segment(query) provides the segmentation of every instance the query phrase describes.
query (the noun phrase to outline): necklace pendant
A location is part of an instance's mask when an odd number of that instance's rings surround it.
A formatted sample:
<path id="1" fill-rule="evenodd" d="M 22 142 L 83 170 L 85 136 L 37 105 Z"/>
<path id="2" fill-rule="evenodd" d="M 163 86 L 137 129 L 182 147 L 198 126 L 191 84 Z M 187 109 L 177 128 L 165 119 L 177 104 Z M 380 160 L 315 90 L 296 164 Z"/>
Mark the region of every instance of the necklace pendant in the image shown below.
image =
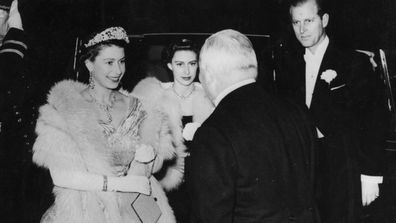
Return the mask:
<path id="1" fill-rule="evenodd" d="M 116 99 L 114 92 L 112 92 L 111 99 L 111 103 L 109 104 L 105 104 L 101 103 L 90 93 L 89 93 L 94 103 L 99 109 L 101 112 L 102 110 L 108 120 L 106 121 L 103 120 L 103 123 L 110 124 L 112 121 L 113 120 L 110 111 L 114 104 Z"/>
<path id="2" fill-rule="evenodd" d="M 172 90 L 174 94 L 178 97 L 183 100 L 189 98 L 191 96 L 195 89 L 195 88 L 194 84 L 193 86 L 189 92 L 187 94 L 183 95 L 179 94 L 176 90 L 175 91 L 174 84 L 172 84 Z"/>

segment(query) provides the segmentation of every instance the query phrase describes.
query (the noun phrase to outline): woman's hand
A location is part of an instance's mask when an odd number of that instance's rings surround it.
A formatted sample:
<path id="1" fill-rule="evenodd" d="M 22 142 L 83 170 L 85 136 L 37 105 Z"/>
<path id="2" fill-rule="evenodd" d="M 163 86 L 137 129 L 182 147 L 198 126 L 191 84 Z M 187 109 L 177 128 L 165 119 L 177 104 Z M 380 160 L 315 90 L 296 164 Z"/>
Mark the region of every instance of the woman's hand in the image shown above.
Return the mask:
<path id="1" fill-rule="evenodd" d="M 136 149 L 134 161 L 135 160 L 138 162 L 147 164 L 148 163 L 152 162 L 155 158 L 155 153 L 153 147 L 149 145 L 143 144 L 142 144 Z"/>
<path id="2" fill-rule="evenodd" d="M 143 176 L 139 176 L 129 175 L 130 176 L 120 177 L 109 177 L 108 182 L 108 190 L 111 191 L 132 192 L 136 192 L 148 195 L 152 194 L 151 193 L 151 186 L 150 181 L 147 177 Z"/>
<path id="3" fill-rule="evenodd" d="M 127 176 L 141 176 L 150 177 L 152 174 L 152 170 L 153 164 L 152 162 L 147 164 L 138 162 L 139 161 L 134 160 L 131 164 L 127 174 Z"/>
<path id="4" fill-rule="evenodd" d="M 135 188 L 133 189 L 136 193 L 137 192 L 147 195 L 151 195 L 151 186 L 150 179 L 146 177 L 142 176 L 126 176 L 125 178 L 129 184 L 130 187 L 128 188 Z"/>
<path id="5" fill-rule="evenodd" d="M 143 176 L 150 177 L 152 173 L 153 163 L 153 162 L 155 158 L 155 154 L 154 150 L 151 146 L 143 144 L 141 144 L 136 150 L 135 157 L 131 164 L 127 174 L 128 175 Z"/>

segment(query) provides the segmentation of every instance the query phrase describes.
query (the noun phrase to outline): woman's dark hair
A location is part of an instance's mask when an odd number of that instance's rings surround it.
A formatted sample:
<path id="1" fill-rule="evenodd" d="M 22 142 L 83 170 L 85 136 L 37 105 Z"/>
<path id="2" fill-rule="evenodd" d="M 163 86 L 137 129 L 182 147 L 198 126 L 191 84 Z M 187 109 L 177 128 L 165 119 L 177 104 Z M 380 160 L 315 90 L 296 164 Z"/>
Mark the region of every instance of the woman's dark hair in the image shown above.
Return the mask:
<path id="1" fill-rule="evenodd" d="M 92 33 L 83 41 L 81 53 L 79 59 L 80 63 L 84 63 L 87 59 L 93 62 L 101 50 L 106 47 L 113 46 L 117 46 L 124 49 L 129 42 L 126 31 L 121 27 L 107 27 L 98 30 Z"/>
<path id="2" fill-rule="evenodd" d="M 84 39 L 80 45 L 80 49 L 78 52 L 77 68 L 75 69 L 77 80 L 82 81 L 80 82 L 88 83 L 89 76 L 89 72 L 85 65 L 85 61 L 88 60 L 94 62 L 96 58 L 103 49 L 107 47 L 116 46 L 125 49 L 129 40 L 126 31 L 121 27 L 108 27 L 99 29 L 92 33 Z"/>
<path id="3" fill-rule="evenodd" d="M 102 50 L 107 47 L 113 46 L 117 46 L 125 49 L 126 45 L 126 42 L 122 40 L 107 40 L 109 41 L 104 41 L 102 42 L 87 48 L 82 49 L 79 61 L 79 68 L 78 70 L 80 74 L 81 79 L 79 78 L 82 82 L 88 83 L 89 72 L 85 65 L 85 62 L 87 59 L 93 62 L 99 54 L 101 50 Z"/>
<path id="4" fill-rule="evenodd" d="M 171 62 L 174 55 L 177 51 L 190 51 L 194 52 L 197 56 L 197 58 L 199 54 L 199 50 L 198 48 L 194 42 L 188 39 L 183 38 L 169 44 L 168 47 L 166 47 L 162 53 L 162 59 L 165 66 L 166 66 L 166 64 Z"/>
<path id="5" fill-rule="evenodd" d="M 78 76 L 78 80 L 84 83 L 88 83 L 89 81 L 89 72 L 85 65 L 85 62 L 87 59 L 93 62 L 99 54 L 101 50 L 102 50 L 107 47 L 113 46 L 117 46 L 121 48 L 126 48 L 127 44 L 125 41 L 121 40 L 107 40 L 109 41 L 104 41 L 102 42 L 87 48 L 83 47 L 80 54 L 78 62 L 78 67 L 77 69 L 79 74 Z"/>
<path id="6" fill-rule="evenodd" d="M 82 49 L 81 55 L 80 58 L 80 62 L 83 64 L 87 59 L 93 62 L 98 55 L 101 50 L 106 47 L 113 46 L 117 46 L 125 49 L 126 45 L 126 42 L 122 40 L 107 40 L 87 48 Z"/>

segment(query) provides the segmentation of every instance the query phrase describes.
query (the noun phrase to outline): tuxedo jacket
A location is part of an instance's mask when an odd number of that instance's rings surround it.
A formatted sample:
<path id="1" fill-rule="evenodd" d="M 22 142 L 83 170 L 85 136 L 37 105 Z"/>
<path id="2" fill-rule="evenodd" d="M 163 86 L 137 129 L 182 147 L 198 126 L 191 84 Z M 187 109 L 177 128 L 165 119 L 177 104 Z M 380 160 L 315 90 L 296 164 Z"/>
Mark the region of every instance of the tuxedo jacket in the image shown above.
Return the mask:
<path id="1" fill-rule="evenodd" d="M 375 176 L 383 175 L 383 171 L 385 139 L 389 122 L 384 91 L 380 78 L 373 70 L 367 56 L 357 52 L 338 49 L 331 41 L 322 60 L 316 81 L 309 110 L 316 126 L 334 145 L 349 147 L 346 151 L 357 164 L 359 174 L 363 174 Z M 281 94 L 292 98 L 300 104 L 305 106 L 305 71 L 304 50 L 286 52 L 279 74 L 277 78 L 277 85 Z M 328 71 L 335 73 L 335 78 L 326 80 Z"/>
<path id="2" fill-rule="evenodd" d="M 229 94 L 220 102 L 211 115 L 196 132 L 192 144 L 190 177 L 187 181 L 191 187 L 193 223 L 208 222 L 241 222 L 245 223 L 258 222 L 262 223 L 271 222 L 315 222 L 315 207 L 313 201 L 311 178 L 313 174 L 312 169 L 313 144 L 314 140 L 313 129 L 309 123 L 306 114 L 295 106 L 279 100 L 267 94 L 256 84 L 249 84 L 235 90 Z"/>

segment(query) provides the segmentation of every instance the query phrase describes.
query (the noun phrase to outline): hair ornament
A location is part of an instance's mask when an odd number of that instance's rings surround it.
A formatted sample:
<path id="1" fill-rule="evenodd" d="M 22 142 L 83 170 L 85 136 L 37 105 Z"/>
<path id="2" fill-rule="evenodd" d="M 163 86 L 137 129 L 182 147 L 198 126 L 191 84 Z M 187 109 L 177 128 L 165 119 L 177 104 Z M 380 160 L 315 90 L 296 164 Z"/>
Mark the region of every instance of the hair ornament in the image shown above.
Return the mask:
<path id="1" fill-rule="evenodd" d="M 102 42 L 110 40 L 123 40 L 127 43 L 129 43 L 128 35 L 127 34 L 125 30 L 121 27 L 110 27 L 101 32 L 97 34 L 91 39 L 89 40 L 87 44 L 84 44 L 85 47 L 90 47 Z"/>

